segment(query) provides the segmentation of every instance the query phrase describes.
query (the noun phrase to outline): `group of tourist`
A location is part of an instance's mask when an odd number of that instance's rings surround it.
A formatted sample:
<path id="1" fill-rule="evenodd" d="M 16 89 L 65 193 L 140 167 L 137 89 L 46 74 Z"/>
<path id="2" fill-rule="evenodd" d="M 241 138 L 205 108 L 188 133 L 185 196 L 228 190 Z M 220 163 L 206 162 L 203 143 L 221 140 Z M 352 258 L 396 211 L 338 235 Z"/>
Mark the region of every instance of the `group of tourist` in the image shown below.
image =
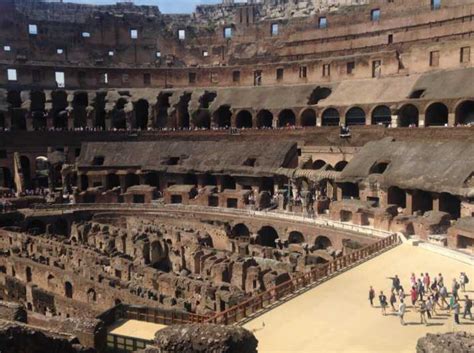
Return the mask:
<path id="1" fill-rule="evenodd" d="M 450 287 L 451 291 L 448 291 L 443 275 L 440 273 L 432 279 L 428 273 L 421 273 L 418 279 L 413 272 L 409 278 L 410 288 L 406 293 L 398 275 L 389 278 L 392 282 L 389 298 L 385 295 L 383 291 L 379 292 L 378 299 L 383 316 L 387 314 L 387 309 L 390 305 L 391 309 L 400 319 L 401 325 L 406 325 L 404 318 L 408 307 L 406 302 L 408 297 L 411 303 L 411 307 L 415 309 L 419 314 L 421 324 L 429 325 L 429 319 L 433 319 L 433 315 L 439 315 L 437 310 L 448 310 L 448 314 L 453 314 L 455 324 L 461 324 L 459 317 L 462 312 L 464 320 L 469 317 L 472 322 L 472 300 L 467 294 L 463 294 L 461 299 L 460 292 L 465 293 L 469 279 L 465 272 L 461 272 L 458 279 L 454 278 Z M 376 298 L 376 292 L 372 286 L 369 289 L 369 301 L 372 307 Z M 398 309 L 396 306 L 398 302 Z"/>

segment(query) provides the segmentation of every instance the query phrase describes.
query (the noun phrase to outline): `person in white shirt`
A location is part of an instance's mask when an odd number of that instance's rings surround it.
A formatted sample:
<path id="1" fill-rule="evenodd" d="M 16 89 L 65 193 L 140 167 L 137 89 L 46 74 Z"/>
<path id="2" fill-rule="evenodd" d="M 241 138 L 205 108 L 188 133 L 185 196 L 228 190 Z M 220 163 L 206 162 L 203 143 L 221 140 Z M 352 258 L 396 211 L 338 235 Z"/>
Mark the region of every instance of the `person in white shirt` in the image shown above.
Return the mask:
<path id="1" fill-rule="evenodd" d="M 400 303 L 398 311 L 398 316 L 399 314 L 401 324 L 405 326 L 404 317 L 406 310 L 406 303 L 405 305 L 404 300 L 401 300 Z"/>

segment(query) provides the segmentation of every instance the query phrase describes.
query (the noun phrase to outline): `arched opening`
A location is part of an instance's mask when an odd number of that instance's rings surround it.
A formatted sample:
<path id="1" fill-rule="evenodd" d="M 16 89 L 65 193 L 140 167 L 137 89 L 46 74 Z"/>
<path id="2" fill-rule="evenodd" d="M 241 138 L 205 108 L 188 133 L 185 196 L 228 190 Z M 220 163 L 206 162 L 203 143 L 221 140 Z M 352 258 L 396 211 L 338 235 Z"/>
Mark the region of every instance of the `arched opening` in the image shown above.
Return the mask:
<path id="1" fill-rule="evenodd" d="M 31 189 L 31 168 L 29 158 L 25 156 L 20 156 L 20 164 L 26 190 L 27 189 Z"/>
<path id="2" fill-rule="evenodd" d="M 224 175 L 222 178 L 222 190 L 228 189 L 232 190 L 236 189 L 236 182 L 234 178 L 228 175 Z"/>
<path id="3" fill-rule="evenodd" d="M 72 104 L 73 108 L 73 122 L 75 128 L 82 127 L 87 127 L 87 108 L 89 104 L 88 99 L 88 94 L 85 92 L 75 92 Z"/>
<path id="4" fill-rule="evenodd" d="M 168 253 L 166 249 L 160 241 L 155 241 L 151 243 L 150 250 L 150 265 L 156 269 L 166 272 L 169 272 L 171 269 L 171 265 L 168 257 Z"/>
<path id="5" fill-rule="evenodd" d="M 125 109 L 125 105 L 127 104 L 127 100 L 124 98 L 120 98 L 116 103 L 116 104 L 112 112 L 112 126 L 114 129 L 118 129 L 125 130 L 127 127 L 127 121 Z"/>
<path id="6" fill-rule="evenodd" d="M 171 106 L 169 101 L 171 96 L 172 96 L 172 93 L 166 92 L 160 92 L 157 99 L 156 110 L 156 124 L 155 124 L 157 128 L 163 128 L 167 126 L 168 126 L 168 117 L 169 119 L 168 111 L 170 107 Z"/>
<path id="7" fill-rule="evenodd" d="M 214 113 L 214 123 L 220 128 L 229 128 L 231 125 L 231 121 L 232 113 L 229 105 L 223 105 L 218 108 Z"/>
<path id="8" fill-rule="evenodd" d="M 388 167 L 390 163 L 388 162 L 376 162 L 370 169 L 369 174 L 383 174 L 386 170 Z"/>
<path id="9" fill-rule="evenodd" d="M 50 166 L 47 158 L 43 156 L 40 156 L 35 159 L 35 166 L 36 176 L 35 174 L 36 185 L 40 187 L 48 187 L 48 182 Z"/>
<path id="10" fill-rule="evenodd" d="M 342 193 L 342 198 L 345 199 L 351 199 L 353 198 L 358 199 L 359 197 L 359 189 L 358 184 L 354 183 L 347 182 L 345 183 L 340 184 L 340 186 Z"/>
<path id="11" fill-rule="evenodd" d="M 67 92 L 60 90 L 62 91 L 54 91 L 51 93 L 52 101 L 52 106 L 53 124 L 54 128 L 59 129 L 63 129 L 67 128 L 68 124 L 68 115 L 66 109 L 68 105 L 67 98 Z"/>
<path id="12" fill-rule="evenodd" d="M 28 267 L 30 266 L 26 267 L 26 282 L 32 282 L 32 271 L 30 267 Z"/>
<path id="13" fill-rule="evenodd" d="M 289 109 L 284 109 L 286 110 L 281 111 L 278 117 L 278 126 L 280 127 L 284 127 L 293 126 L 296 124 L 296 120 L 295 115 L 293 111 Z"/>
<path id="14" fill-rule="evenodd" d="M 403 208 L 406 208 L 406 192 L 403 190 L 395 186 L 389 187 L 387 193 L 387 200 L 388 204 L 396 205 Z"/>
<path id="15" fill-rule="evenodd" d="M 136 174 L 132 173 L 128 173 L 125 177 L 125 185 L 126 189 L 127 189 L 132 186 L 139 185 L 139 176 Z"/>
<path id="16" fill-rule="evenodd" d="M 177 124 L 179 128 L 183 128 L 186 129 L 190 127 L 190 117 L 188 107 L 192 94 L 187 92 L 185 92 L 180 98 L 176 111 L 177 117 Z"/>
<path id="17" fill-rule="evenodd" d="M 452 217 L 453 219 L 457 219 L 460 217 L 461 213 L 461 202 L 459 198 L 451 194 L 447 193 L 441 193 L 439 197 L 439 210 L 443 212 L 449 213 Z"/>
<path id="18" fill-rule="evenodd" d="M 345 210 L 341 210 L 340 213 L 340 218 L 341 222 L 347 222 L 351 223 L 353 219 L 353 213 L 350 211 Z"/>
<path id="19" fill-rule="evenodd" d="M 106 92 L 98 92 L 96 95 L 93 106 L 94 106 L 95 116 L 94 126 L 101 129 L 105 129 L 105 119 L 106 115 L 105 106 Z"/>
<path id="20" fill-rule="evenodd" d="M 241 223 L 239 223 L 232 228 L 231 233 L 232 238 L 241 237 L 248 237 L 250 236 L 250 232 L 248 228 L 245 224 Z"/>
<path id="21" fill-rule="evenodd" d="M 322 87 L 318 86 L 317 88 L 313 90 L 308 101 L 308 105 L 314 105 L 318 104 L 319 101 L 325 99 L 331 95 L 332 91 L 330 88 L 326 87 Z"/>
<path id="22" fill-rule="evenodd" d="M 159 186 L 159 177 L 157 172 L 148 172 L 145 176 L 145 184 L 148 185 L 153 186 L 158 188 Z"/>
<path id="23" fill-rule="evenodd" d="M 48 288 L 54 290 L 55 288 L 55 279 L 54 275 L 50 274 L 48 274 L 47 278 L 47 282 Z"/>
<path id="24" fill-rule="evenodd" d="M 22 109 L 22 104 L 21 93 L 18 91 L 8 91 L 7 96 L 7 101 L 9 104 L 9 109 L 11 116 L 11 124 L 12 130 L 26 130 L 26 119 L 25 115 L 26 113 L 24 109 Z"/>
<path id="25" fill-rule="evenodd" d="M 306 109 L 301 115 L 301 126 L 306 127 L 316 126 L 316 114 L 314 110 L 312 109 Z"/>
<path id="26" fill-rule="evenodd" d="M 96 293 L 94 289 L 90 288 L 87 292 L 87 298 L 89 303 L 94 303 L 98 300 L 97 299 Z"/>
<path id="27" fill-rule="evenodd" d="M 412 200 L 413 204 L 413 211 L 416 212 L 418 211 L 422 213 L 433 210 L 433 198 L 431 194 L 431 193 L 421 190 L 415 190 L 413 194 Z"/>
<path id="28" fill-rule="evenodd" d="M 64 218 L 59 218 L 59 219 L 55 221 L 53 226 L 53 230 L 56 235 L 64 236 L 64 237 L 68 236 L 69 232 L 69 228 L 68 223 Z"/>
<path id="29" fill-rule="evenodd" d="M 31 102 L 30 109 L 31 112 L 33 129 L 36 130 L 44 130 L 46 127 L 46 121 L 45 106 L 46 98 L 44 92 L 40 91 L 32 91 L 30 94 L 30 98 Z"/>
<path id="30" fill-rule="evenodd" d="M 141 99 L 134 103 L 135 121 L 135 126 L 137 129 L 146 130 L 148 126 L 148 121 L 149 105 L 147 101 L 143 99 Z"/>
<path id="31" fill-rule="evenodd" d="M 13 180 L 11 172 L 9 168 L 4 167 L 0 167 L 0 186 L 8 188 L 13 188 Z"/>
<path id="32" fill-rule="evenodd" d="M 46 225 L 43 221 L 37 220 L 33 220 L 27 224 L 27 232 L 34 235 L 42 234 L 46 233 Z"/>
<path id="33" fill-rule="evenodd" d="M 248 111 L 247 110 L 243 110 L 239 112 L 236 117 L 236 127 L 239 128 L 252 128 L 253 124 L 252 118 L 252 114 Z"/>
<path id="34" fill-rule="evenodd" d="M 323 160 L 317 160 L 312 163 L 312 169 L 314 170 L 318 170 L 322 169 L 326 166 L 326 162 Z"/>
<path id="35" fill-rule="evenodd" d="M 332 243 L 328 237 L 324 236 L 320 235 L 322 236 L 318 236 L 315 240 L 315 246 L 317 250 L 324 250 L 330 247 L 332 247 Z"/>
<path id="36" fill-rule="evenodd" d="M 474 125 L 474 101 L 472 100 L 468 100 L 470 101 L 465 101 L 458 105 L 456 109 L 456 122 L 457 124 L 468 125 Z"/>
<path id="37" fill-rule="evenodd" d="M 366 123 L 366 115 L 364 111 L 364 110 L 359 107 L 354 107 L 350 109 L 349 109 L 346 114 L 346 125 L 348 126 L 365 125 Z"/>
<path id="38" fill-rule="evenodd" d="M 269 226 L 264 226 L 257 232 L 257 236 L 255 242 L 257 244 L 263 246 L 276 248 L 276 244 L 275 242 L 279 237 L 277 232 L 273 227 Z"/>
<path id="39" fill-rule="evenodd" d="M 198 183 L 198 179 L 196 174 L 185 174 L 183 180 L 185 185 L 192 185 L 196 186 Z"/>
<path id="40" fill-rule="evenodd" d="M 339 172 L 343 171 L 348 164 L 348 162 L 346 161 L 340 161 L 334 166 L 334 170 Z"/>
<path id="41" fill-rule="evenodd" d="M 260 128 L 271 128 L 273 125 L 273 115 L 270 111 L 266 110 L 262 110 L 258 112 L 257 117 L 257 127 Z"/>
<path id="42" fill-rule="evenodd" d="M 382 105 L 378 106 L 373 110 L 372 115 L 372 122 L 371 120 L 372 125 L 381 125 L 388 126 L 392 123 L 391 111 L 389 107 Z"/>
<path id="43" fill-rule="evenodd" d="M 426 109 L 425 118 L 425 126 L 429 127 L 430 126 L 444 126 L 448 124 L 448 108 L 442 103 L 433 103 Z"/>
<path id="44" fill-rule="evenodd" d="M 116 174 L 108 174 L 106 177 L 107 188 L 110 189 L 112 189 L 116 187 L 120 187 L 120 179 L 118 175 Z"/>
<path id="45" fill-rule="evenodd" d="M 85 174 L 81 174 L 80 177 L 80 189 L 83 190 L 83 191 L 88 189 L 89 185 L 88 176 Z"/>
<path id="46" fill-rule="evenodd" d="M 217 184 L 217 178 L 213 175 L 206 173 L 203 177 L 203 184 L 206 186 L 216 186 Z"/>
<path id="47" fill-rule="evenodd" d="M 64 286 L 65 290 L 65 296 L 68 298 L 72 299 L 73 297 L 73 287 L 71 283 L 67 281 Z"/>
<path id="48" fill-rule="evenodd" d="M 416 126 L 416 128 L 419 124 L 419 112 L 416 106 L 415 106 L 411 104 L 407 104 L 400 108 L 398 115 L 399 123 L 399 127 L 405 127 Z"/>
<path id="49" fill-rule="evenodd" d="M 340 124 L 340 116 L 338 110 L 337 110 L 333 108 L 328 108 L 323 112 L 322 117 L 322 126 L 339 126 Z"/>
<path id="50" fill-rule="evenodd" d="M 198 109 L 198 110 L 194 112 L 193 117 L 194 125 L 198 128 L 209 129 L 210 127 L 210 114 L 208 109 Z"/>
<path id="51" fill-rule="evenodd" d="M 291 231 L 288 238 L 288 243 L 291 244 L 300 244 L 305 242 L 305 239 L 302 233 L 298 231 Z"/>

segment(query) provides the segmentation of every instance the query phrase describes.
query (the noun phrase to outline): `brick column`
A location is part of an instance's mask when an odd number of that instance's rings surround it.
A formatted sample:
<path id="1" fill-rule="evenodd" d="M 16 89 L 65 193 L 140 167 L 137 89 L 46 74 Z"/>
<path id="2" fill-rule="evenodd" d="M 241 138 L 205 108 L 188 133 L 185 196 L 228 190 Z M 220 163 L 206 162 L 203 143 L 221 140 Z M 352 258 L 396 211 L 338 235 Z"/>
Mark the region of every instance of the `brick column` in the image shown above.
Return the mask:
<path id="1" fill-rule="evenodd" d="M 413 213 L 413 191 L 406 191 L 406 214 L 408 215 L 412 215 Z"/>

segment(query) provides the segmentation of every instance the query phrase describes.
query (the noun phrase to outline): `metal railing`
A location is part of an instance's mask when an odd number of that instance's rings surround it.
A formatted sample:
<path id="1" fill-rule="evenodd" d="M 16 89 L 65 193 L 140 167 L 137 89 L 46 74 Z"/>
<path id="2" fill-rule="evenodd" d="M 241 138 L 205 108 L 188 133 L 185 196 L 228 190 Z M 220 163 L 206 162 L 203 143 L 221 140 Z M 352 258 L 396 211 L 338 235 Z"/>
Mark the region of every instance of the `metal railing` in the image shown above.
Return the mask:
<path id="1" fill-rule="evenodd" d="M 242 302 L 212 317 L 205 321 L 206 323 L 230 325 L 244 320 L 270 306 L 287 298 L 301 290 L 322 282 L 360 262 L 368 259 L 373 255 L 388 249 L 400 243 L 398 235 L 394 234 L 375 243 L 346 255 L 316 268 L 310 272 L 299 275 L 288 281 L 269 289 Z"/>

